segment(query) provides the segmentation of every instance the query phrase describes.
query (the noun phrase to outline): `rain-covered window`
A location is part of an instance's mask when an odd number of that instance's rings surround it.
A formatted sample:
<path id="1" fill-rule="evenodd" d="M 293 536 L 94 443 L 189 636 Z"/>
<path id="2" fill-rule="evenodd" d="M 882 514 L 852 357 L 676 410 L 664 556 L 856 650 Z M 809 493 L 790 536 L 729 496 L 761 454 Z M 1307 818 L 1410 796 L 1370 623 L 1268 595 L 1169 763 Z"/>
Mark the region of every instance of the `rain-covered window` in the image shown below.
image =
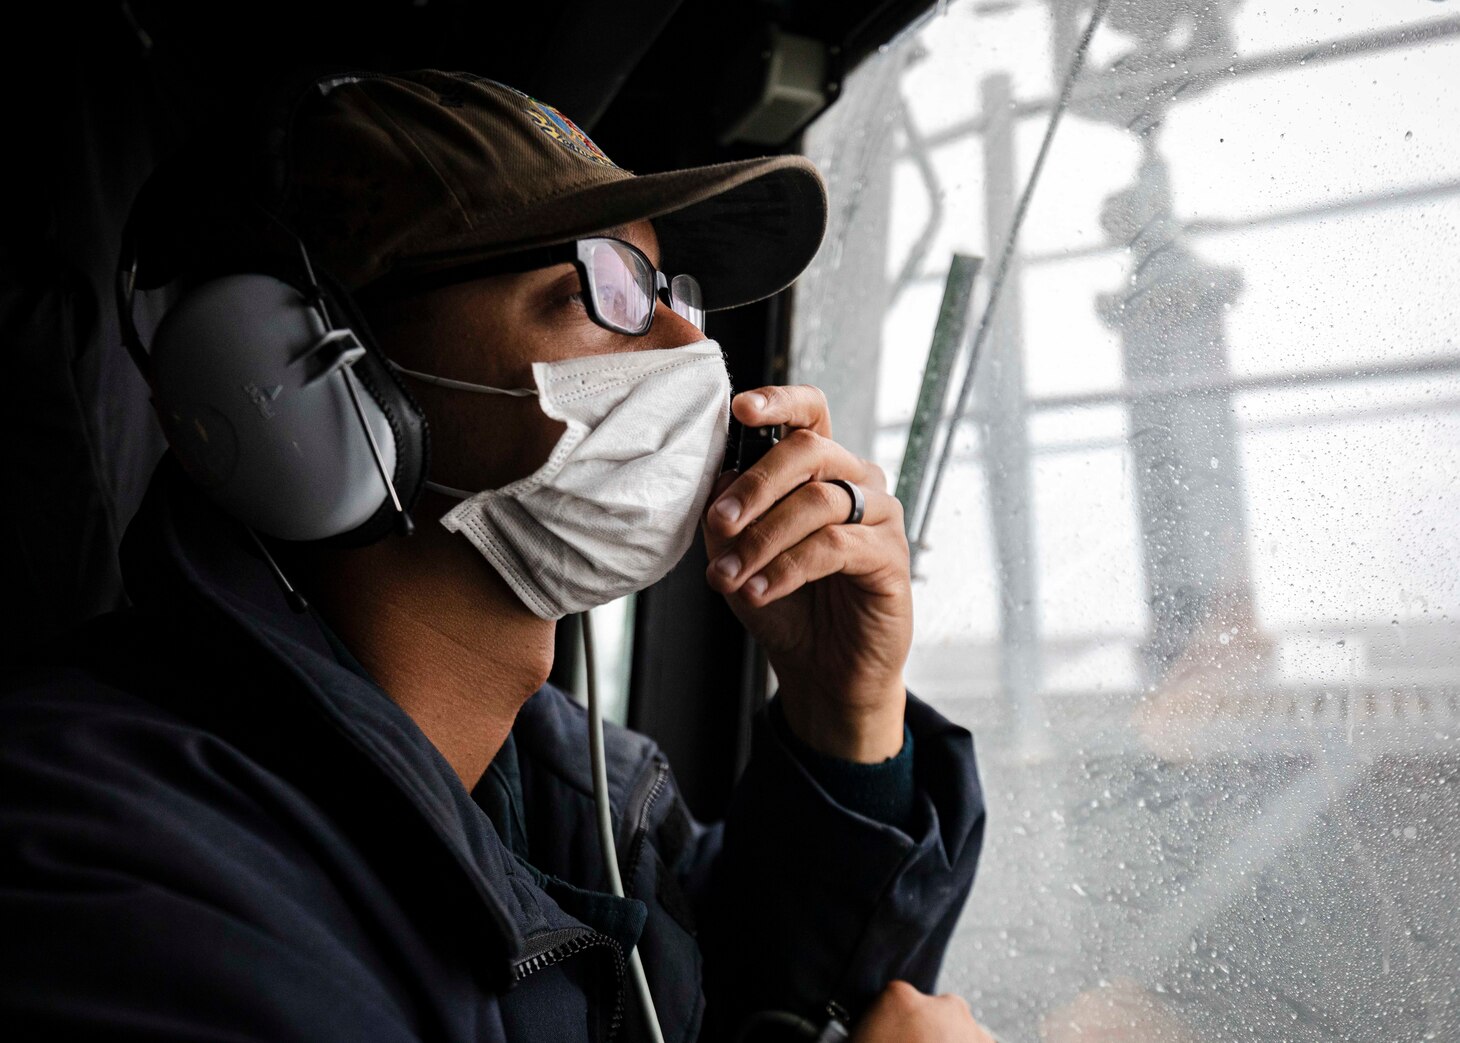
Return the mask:
<path id="1" fill-rule="evenodd" d="M 1457 0 L 1266 4 L 1228 0 L 956 0 L 859 69 L 808 135 L 807 151 L 829 175 L 833 210 L 829 239 L 796 298 L 793 376 L 828 391 L 839 437 L 896 477 L 916 536 L 917 639 L 908 672 L 911 689 L 975 732 L 990 809 L 985 859 L 942 978 L 1003 1041 L 1460 1041 L 1460 47 Z"/>

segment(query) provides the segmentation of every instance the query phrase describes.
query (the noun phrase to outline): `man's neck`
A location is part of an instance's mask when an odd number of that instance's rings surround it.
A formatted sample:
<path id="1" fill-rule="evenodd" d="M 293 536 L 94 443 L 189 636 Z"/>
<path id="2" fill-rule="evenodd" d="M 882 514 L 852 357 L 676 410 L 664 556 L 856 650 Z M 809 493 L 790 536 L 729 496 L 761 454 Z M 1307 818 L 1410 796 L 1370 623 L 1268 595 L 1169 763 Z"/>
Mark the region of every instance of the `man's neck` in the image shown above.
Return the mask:
<path id="1" fill-rule="evenodd" d="M 553 659 L 554 624 L 532 615 L 489 564 L 462 538 L 447 532 L 432 520 L 450 507 L 449 502 L 428 493 L 417 512 L 422 520 L 412 538 L 393 537 L 359 550 L 321 552 L 310 564 L 309 591 L 326 620 L 370 674 L 411 717 L 451 765 L 468 790 L 474 786 L 502 746 L 522 705 L 545 681 Z"/>

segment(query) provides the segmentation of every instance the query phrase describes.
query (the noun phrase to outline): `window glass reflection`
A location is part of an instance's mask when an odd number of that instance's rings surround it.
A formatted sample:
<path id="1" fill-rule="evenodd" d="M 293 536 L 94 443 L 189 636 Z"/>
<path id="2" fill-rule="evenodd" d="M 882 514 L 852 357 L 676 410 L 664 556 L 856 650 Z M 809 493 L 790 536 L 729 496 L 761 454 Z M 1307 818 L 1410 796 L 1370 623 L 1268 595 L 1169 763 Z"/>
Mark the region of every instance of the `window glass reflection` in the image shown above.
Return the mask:
<path id="1" fill-rule="evenodd" d="M 1460 481 L 1460 78 L 1460 14 L 1451 2 L 1293 6 L 1164 0 L 1107 5 L 1036 186 L 962 416 L 940 428 L 952 444 L 916 566 L 918 636 L 908 674 L 912 689 L 976 731 L 991 808 L 986 858 L 943 977 L 1005 1041 L 1460 1039 Z M 794 377 L 827 390 L 843 441 L 898 473 L 953 252 L 984 256 L 971 313 L 974 328 L 1091 4 L 956 0 L 859 69 L 808 136 L 808 151 L 830 176 L 833 214 L 826 247 L 797 290 Z M 953 371 L 948 410 L 968 366 L 967 340 Z"/>

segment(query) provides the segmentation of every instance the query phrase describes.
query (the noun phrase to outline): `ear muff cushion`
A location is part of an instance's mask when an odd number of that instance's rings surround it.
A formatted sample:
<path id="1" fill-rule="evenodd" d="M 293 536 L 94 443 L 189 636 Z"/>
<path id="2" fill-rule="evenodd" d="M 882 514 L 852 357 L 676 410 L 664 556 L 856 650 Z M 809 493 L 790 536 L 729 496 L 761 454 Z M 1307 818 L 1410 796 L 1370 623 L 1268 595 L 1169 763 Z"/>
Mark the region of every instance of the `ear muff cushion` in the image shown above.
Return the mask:
<path id="1" fill-rule="evenodd" d="M 319 272 L 318 277 L 332 321 L 338 326 L 349 326 L 365 349 L 365 355 L 352 366 L 356 377 L 384 414 L 395 438 L 396 464 L 392 479 L 403 506 L 408 512 L 415 506 L 424 488 L 430 465 L 429 429 L 421 409 L 386 362 L 363 314 L 347 290 L 325 272 Z M 366 523 L 323 542 L 327 545 L 350 547 L 368 545 L 397 530 L 399 517 L 388 497 Z"/>

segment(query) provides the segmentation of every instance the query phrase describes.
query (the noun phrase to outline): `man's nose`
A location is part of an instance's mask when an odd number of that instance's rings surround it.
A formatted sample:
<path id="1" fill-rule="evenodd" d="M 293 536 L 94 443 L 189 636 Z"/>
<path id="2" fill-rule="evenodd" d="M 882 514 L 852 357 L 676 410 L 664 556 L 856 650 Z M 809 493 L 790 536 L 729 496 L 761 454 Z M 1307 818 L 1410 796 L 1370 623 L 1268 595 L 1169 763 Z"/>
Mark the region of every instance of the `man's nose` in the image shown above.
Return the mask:
<path id="1" fill-rule="evenodd" d="M 656 300 L 656 309 L 653 322 L 649 331 L 644 338 L 644 349 L 671 348 L 688 345 L 705 339 L 705 334 L 685 318 L 674 312 L 672 308 L 662 300 Z"/>

